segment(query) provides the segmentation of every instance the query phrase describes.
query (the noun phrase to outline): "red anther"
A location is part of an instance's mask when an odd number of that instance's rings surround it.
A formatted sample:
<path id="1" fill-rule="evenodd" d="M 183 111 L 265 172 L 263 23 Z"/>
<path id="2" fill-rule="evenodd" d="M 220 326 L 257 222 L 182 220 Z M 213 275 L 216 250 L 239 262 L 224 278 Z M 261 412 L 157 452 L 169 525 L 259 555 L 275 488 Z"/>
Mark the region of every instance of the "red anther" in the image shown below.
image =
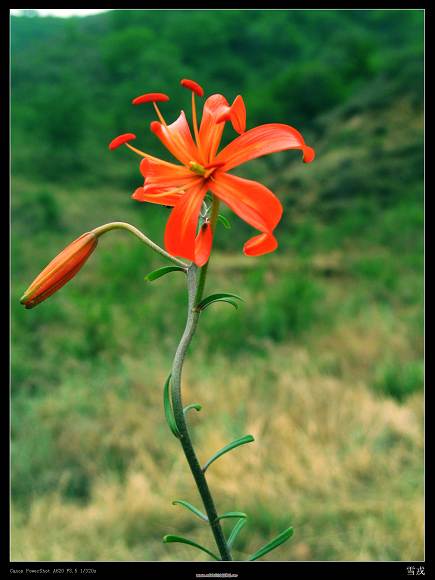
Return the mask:
<path id="1" fill-rule="evenodd" d="M 150 124 L 150 128 L 153 133 L 157 134 L 161 132 L 161 127 L 162 129 L 161 123 L 160 123 L 157 121 L 152 121 Z"/>
<path id="2" fill-rule="evenodd" d="M 166 95 L 162 93 L 148 93 L 143 95 L 139 96 L 132 100 L 132 104 L 136 105 L 149 102 L 161 102 L 168 101 L 169 97 Z"/>
<path id="3" fill-rule="evenodd" d="M 202 87 L 199 84 L 192 80 L 186 79 L 181 79 L 180 84 L 186 88 L 190 89 L 192 91 L 200 97 L 204 96 L 204 91 Z"/>
<path id="4" fill-rule="evenodd" d="M 109 150 L 113 150 L 129 141 L 136 139 L 136 135 L 131 133 L 126 133 L 128 134 L 124 134 L 120 135 L 114 139 L 113 139 L 109 145 Z"/>
<path id="5" fill-rule="evenodd" d="M 315 150 L 312 148 L 308 146 L 305 146 L 303 150 L 303 162 L 306 163 L 310 163 L 314 160 L 315 156 Z"/>

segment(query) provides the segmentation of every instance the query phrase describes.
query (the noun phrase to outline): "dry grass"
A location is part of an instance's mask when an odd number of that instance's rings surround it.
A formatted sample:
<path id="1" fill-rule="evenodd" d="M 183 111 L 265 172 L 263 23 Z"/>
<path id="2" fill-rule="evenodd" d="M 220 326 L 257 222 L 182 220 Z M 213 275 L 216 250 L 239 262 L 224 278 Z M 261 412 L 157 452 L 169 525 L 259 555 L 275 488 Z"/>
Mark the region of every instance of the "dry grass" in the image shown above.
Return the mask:
<path id="1" fill-rule="evenodd" d="M 236 437 L 251 432 L 257 441 L 224 456 L 209 469 L 209 480 L 221 512 L 235 509 L 247 512 L 250 518 L 238 541 L 234 557 L 242 559 L 290 523 L 295 529 L 294 539 L 269 556 L 273 560 L 414 560 L 423 559 L 422 444 L 422 395 L 414 394 L 404 405 L 376 395 L 364 382 L 360 359 L 364 358 L 364 368 L 373 363 L 378 343 L 384 339 L 381 328 L 361 336 L 361 320 L 352 328 L 341 328 L 309 350 L 285 345 L 270 349 L 265 357 L 242 356 L 232 361 L 216 355 L 208 361 L 192 353 L 185 370 L 185 402 L 201 401 L 204 410 L 190 414 L 191 423 L 200 459 L 205 460 L 209 454 Z M 181 507 L 171 506 L 171 500 L 182 497 L 201 507 L 176 440 L 170 436 L 162 416 L 160 387 L 167 358 L 156 352 L 151 354 L 153 364 L 124 357 L 125 376 L 140 378 L 129 385 L 131 396 L 120 400 L 111 389 L 101 390 L 99 417 L 84 424 L 79 418 L 87 387 L 64 385 L 57 397 L 47 398 L 40 408 L 40 418 L 58 432 L 57 444 L 63 454 L 79 454 L 93 482 L 90 500 L 83 505 L 65 501 L 61 491 L 35 498 L 28 513 L 16 511 L 13 518 L 12 539 L 13 560 L 202 560 L 202 554 L 182 545 L 163 546 L 160 538 L 166 533 L 181 533 L 212 547 L 212 541 L 206 526 Z M 95 472 L 93 460 L 102 446 L 130 458 L 124 476 L 115 478 L 112 471 Z M 324 372 L 332 348 L 339 349 L 345 370 L 336 376 Z"/>

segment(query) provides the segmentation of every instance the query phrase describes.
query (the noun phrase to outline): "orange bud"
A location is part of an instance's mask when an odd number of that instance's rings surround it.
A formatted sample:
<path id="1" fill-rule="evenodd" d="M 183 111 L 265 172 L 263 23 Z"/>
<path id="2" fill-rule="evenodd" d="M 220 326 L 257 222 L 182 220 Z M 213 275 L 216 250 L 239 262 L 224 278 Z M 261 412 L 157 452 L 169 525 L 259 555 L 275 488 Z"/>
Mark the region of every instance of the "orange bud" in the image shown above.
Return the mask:
<path id="1" fill-rule="evenodd" d="M 78 238 L 72 242 L 53 259 L 36 278 L 25 292 L 20 301 L 27 309 L 32 308 L 50 296 L 68 282 L 82 267 L 97 246 L 98 236 L 92 231 L 83 234 Z"/>

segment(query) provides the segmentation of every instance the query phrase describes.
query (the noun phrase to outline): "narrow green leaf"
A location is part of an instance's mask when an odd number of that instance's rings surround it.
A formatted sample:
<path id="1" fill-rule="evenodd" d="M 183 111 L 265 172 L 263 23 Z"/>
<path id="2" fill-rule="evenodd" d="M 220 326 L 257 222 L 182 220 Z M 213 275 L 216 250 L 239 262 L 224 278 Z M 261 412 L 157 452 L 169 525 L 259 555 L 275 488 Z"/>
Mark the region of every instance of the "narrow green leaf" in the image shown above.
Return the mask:
<path id="1" fill-rule="evenodd" d="M 164 386 L 164 391 L 163 395 L 165 416 L 168 424 L 171 430 L 175 437 L 180 438 L 180 433 L 176 424 L 171 404 L 169 388 L 170 384 L 171 374 L 170 374 L 167 379 Z"/>
<path id="2" fill-rule="evenodd" d="M 218 218 L 218 222 L 222 223 L 225 229 L 229 230 L 231 228 L 231 224 L 227 218 L 224 215 L 220 214 L 219 213 L 217 220 Z"/>
<path id="3" fill-rule="evenodd" d="M 235 540 L 238 534 L 247 522 L 247 518 L 241 518 L 235 525 L 227 541 L 227 545 L 230 549 Z"/>
<path id="4" fill-rule="evenodd" d="M 167 266 L 155 270 L 149 273 L 144 277 L 145 281 L 153 281 L 171 272 L 176 271 L 180 271 L 185 272 L 187 271 L 183 268 L 179 266 Z"/>
<path id="5" fill-rule="evenodd" d="M 294 531 L 292 527 L 289 527 L 280 534 L 274 539 L 270 542 L 258 550 L 252 555 L 248 559 L 249 561 L 253 561 L 263 556 L 271 551 L 289 539 L 293 535 Z"/>
<path id="6" fill-rule="evenodd" d="M 166 535 L 163 539 L 163 543 L 175 543 L 175 542 L 187 544 L 197 548 L 203 551 L 213 557 L 214 559 L 219 561 L 221 559 L 209 550 L 201 545 L 193 541 L 180 536 L 172 535 Z"/>
<path id="7" fill-rule="evenodd" d="M 211 295 L 210 295 L 202 300 L 197 306 L 198 310 L 203 310 L 211 303 L 219 300 L 223 300 L 228 301 L 232 299 L 243 301 L 241 297 L 235 294 L 231 293 L 216 293 Z"/>
<path id="8" fill-rule="evenodd" d="M 190 404 L 185 407 L 184 406 L 183 412 L 185 415 L 187 414 L 189 410 L 194 409 L 198 412 L 202 409 L 202 406 L 200 404 L 194 403 L 192 404 Z"/>
<path id="9" fill-rule="evenodd" d="M 205 514 L 188 502 L 184 500 L 176 500 L 171 503 L 174 505 L 181 505 L 185 507 L 196 515 L 203 520 L 207 522 L 208 522 L 208 518 Z"/>
<path id="10" fill-rule="evenodd" d="M 246 435 L 236 440 L 225 446 L 213 455 L 207 462 L 202 469 L 204 473 L 209 466 L 209 465 L 217 459 L 226 453 L 237 447 L 250 442 L 254 442 L 254 437 L 251 435 Z"/>
<path id="11" fill-rule="evenodd" d="M 244 518 L 246 519 L 248 517 L 246 513 L 240 512 L 235 511 L 233 512 L 227 512 L 223 514 L 218 516 L 217 520 L 228 518 Z"/>
<path id="12" fill-rule="evenodd" d="M 202 306 L 201 310 L 204 310 L 212 304 L 216 302 L 226 302 L 234 306 L 236 310 L 237 308 L 238 310 L 238 305 L 234 300 L 227 298 L 217 298 L 209 302 L 203 307 Z"/>

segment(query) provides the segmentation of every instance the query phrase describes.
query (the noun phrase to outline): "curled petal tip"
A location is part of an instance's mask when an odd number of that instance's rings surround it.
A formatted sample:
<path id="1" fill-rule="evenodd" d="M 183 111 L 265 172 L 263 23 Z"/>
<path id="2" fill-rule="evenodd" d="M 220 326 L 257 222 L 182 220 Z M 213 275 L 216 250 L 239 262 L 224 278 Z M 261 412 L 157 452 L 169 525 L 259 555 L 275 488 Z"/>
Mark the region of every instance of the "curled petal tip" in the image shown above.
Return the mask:
<path id="1" fill-rule="evenodd" d="M 221 114 L 216 120 L 217 123 L 220 123 L 225 122 L 230 120 L 230 112 L 231 110 L 228 106 L 228 110 Z"/>
<path id="2" fill-rule="evenodd" d="M 121 145 L 126 143 L 129 141 L 136 139 L 136 135 L 131 133 L 127 133 L 118 136 L 110 142 L 109 147 L 110 151 L 115 149 Z"/>
<path id="3" fill-rule="evenodd" d="M 181 85 L 186 88 L 192 91 L 200 97 L 204 96 L 204 91 L 202 87 L 196 82 L 192 80 L 188 79 L 182 79 L 180 82 Z"/>
<path id="4" fill-rule="evenodd" d="M 303 150 L 303 162 L 306 163 L 311 163 L 314 159 L 316 154 L 314 149 L 308 146 L 306 146 Z"/>
<path id="5" fill-rule="evenodd" d="M 240 134 L 244 133 L 246 129 L 246 108 L 242 97 L 239 94 L 235 99 L 232 105 L 225 110 L 216 120 L 217 123 L 231 121 L 234 130 Z"/>
<path id="6" fill-rule="evenodd" d="M 244 246 L 243 249 L 244 254 L 248 256 L 260 256 L 274 251 L 278 248 L 278 243 L 275 237 L 270 233 L 263 233 L 256 236 L 247 241 Z"/>
<path id="7" fill-rule="evenodd" d="M 138 187 L 131 196 L 131 198 L 141 202 L 145 201 L 144 196 L 145 192 L 144 187 Z"/>
<path id="8" fill-rule="evenodd" d="M 199 267 L 203 267 L 208 261 L 210 255 L 213 239 L 213 232 L 210 223 L 207 222 L 202 225 L 198 234 L 195 241 L 194 260 L 195 264 Z"/>
<path id="9" fill-rule="evenodd" d="M 137 97 L 132 100 L 132 104 L 136 105 L 144 103 L 153 102 L 161 102 L 168 101 L 170 97 L 165 94 L 161 93 L 147 93 Z"/>
<path id="10" fill-rule="evenodd" d="M 246 129 L 246 108 L 242 96 L 238 95 L 231 106 L 230 117 L 234 130 L 240 134 L 244 133 Z"/>

